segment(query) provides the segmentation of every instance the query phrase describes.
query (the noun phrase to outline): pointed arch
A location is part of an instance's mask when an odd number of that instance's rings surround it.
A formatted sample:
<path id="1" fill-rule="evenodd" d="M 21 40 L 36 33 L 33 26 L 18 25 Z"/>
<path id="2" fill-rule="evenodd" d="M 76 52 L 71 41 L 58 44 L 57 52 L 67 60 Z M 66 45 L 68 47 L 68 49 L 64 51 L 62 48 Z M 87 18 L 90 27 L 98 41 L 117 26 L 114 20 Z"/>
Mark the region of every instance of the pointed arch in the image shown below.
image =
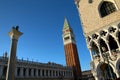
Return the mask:
<path id="1" fill-rule="evenodd" d="M 117 42 L 116 42 L 114 37 L 112 35 L 108 35 L 108 39 L 109 43 L 108 43 L 110 47 L 110 50 L 116 50 L 118 47 Z"/>
<path id="2" fill-rule="evenodd" d="M 107 45 L 104 40 L 105 39 L 100 38 L 99 40 L 100 48 L 103 47 L 107 48 L 106 49 L 106 53 L 108 50 L 108 49 Z M 102 50 L 101 48 L 101 52 L 104 52 Z"/>
<path id="3" fill-rule="evenodd" d="M 93 55 L 99 54 L 99 50 L 97 44 L 93 41 L 90 43 L 92 54 Z"/>

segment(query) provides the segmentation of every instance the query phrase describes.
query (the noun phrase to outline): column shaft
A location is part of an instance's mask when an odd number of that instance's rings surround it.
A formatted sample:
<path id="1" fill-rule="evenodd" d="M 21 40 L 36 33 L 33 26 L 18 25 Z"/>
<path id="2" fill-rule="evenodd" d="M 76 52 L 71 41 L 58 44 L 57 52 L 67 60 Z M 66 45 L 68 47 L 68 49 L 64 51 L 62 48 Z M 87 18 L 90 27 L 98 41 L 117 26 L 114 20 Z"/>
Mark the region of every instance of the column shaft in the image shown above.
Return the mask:
<path id="1" fill-rule="evenodd" d="M 38 77 L 38 69 L 36 69 L 36 77 Z"/>
<path id="2" fill-rule="evenodd" d="M 26 77 L 30 77 L 28 75 L 28 68 L 26 68 Z"/>
<path id="3" fill-rule="evenodd" d="M 23 77 L 23 67 L 21 67 L 20 70 L 20 77 Z"/>
<path id="4" fill-rule="evenodd" d="M 14 80 L 15 79 L 15 75 L 16 61 L 16 54 L 17 44 L 17 40 L 16 39 L 12 39 L 11 46 L 10 54 L 11 52 L 8 62 L 8 66 L 7 71 L 6 80 Z"/>

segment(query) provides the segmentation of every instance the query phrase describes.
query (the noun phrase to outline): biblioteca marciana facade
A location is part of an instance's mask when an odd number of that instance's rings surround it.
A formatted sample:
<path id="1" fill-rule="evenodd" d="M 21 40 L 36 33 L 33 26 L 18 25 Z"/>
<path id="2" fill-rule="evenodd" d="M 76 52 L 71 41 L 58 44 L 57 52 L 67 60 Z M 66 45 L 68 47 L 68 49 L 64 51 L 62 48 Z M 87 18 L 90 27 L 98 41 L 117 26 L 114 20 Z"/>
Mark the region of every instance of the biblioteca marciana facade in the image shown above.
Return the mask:
<path id="1" fill-rule="evenodd" d="M 71 67 L 62 66 L 62 65 L 50 62 L 46 63 L 35 62 L 33 61 L 25 60 L 21 59 L 17 59 L 17 61 L 15 71 L 15 80 L 62 80 L 60 79 L 69 80 L 73 80 L 73 72 Z M 5 52 L 5 56 L 1 56 L 0 59 L 0 80 L 5 80 L 6 76 L 7 69 L 8 57 L 7 58 L 6 54 Z"/>
<path id="2" fill-rule="evenodd" d="M 91 69 L 92 73 L 96 80 L 103 80 L 110 79 L 114 80 L 118 78 L 120 78 L 120 0 L 76 0 L 76 4 L 78 9 L 81 21 L 84 33 L 84 37 L 85 35 L 87 45 L 90 52 L 91 58 L 91 63 L 90 61 Z"/>

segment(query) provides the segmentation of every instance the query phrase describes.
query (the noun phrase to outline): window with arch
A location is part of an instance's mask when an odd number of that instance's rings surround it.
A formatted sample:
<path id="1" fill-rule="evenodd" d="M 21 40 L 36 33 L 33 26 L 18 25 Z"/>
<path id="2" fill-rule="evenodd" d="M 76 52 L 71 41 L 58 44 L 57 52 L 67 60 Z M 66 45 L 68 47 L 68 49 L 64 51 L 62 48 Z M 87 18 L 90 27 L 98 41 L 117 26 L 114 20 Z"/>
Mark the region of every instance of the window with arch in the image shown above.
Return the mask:
<path id="1" fill-rule="evenodd" d="M 105 1 L 101 4 L 100 11 L 101 17 L 104 17 L 116 11 L 116 7 L 115 7 L 114 3 L 106 1 Z"/>

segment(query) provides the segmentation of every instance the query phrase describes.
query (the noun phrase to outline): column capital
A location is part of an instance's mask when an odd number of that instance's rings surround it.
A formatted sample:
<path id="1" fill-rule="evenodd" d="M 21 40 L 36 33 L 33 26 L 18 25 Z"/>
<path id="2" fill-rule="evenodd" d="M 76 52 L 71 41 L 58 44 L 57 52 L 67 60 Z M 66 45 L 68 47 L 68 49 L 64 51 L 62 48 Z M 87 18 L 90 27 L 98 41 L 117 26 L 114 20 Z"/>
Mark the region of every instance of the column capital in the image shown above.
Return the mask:
<path id="1" fill-rule="evenodd" d="M 9 37 L 10 35 L 11 39 L 15 39 L 18 40 L 18 39 L 23 33 L 19 31 L 18 31 L 17 27 L 16 28 L 12 28 L 12 29 L 9 33 Z"/>

